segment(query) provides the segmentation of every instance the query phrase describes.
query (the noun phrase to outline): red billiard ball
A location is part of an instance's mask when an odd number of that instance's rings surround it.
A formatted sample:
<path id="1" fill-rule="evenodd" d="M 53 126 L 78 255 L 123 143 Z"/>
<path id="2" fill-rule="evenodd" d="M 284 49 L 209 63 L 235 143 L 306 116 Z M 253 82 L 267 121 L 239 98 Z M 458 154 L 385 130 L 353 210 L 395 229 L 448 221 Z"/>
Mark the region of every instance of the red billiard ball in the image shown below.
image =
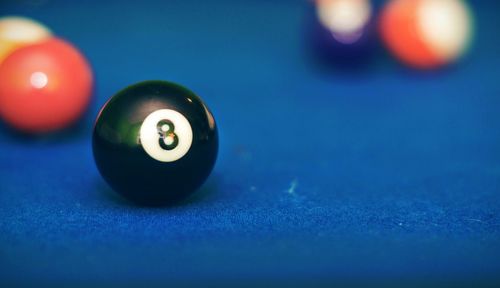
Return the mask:
<path id="1" fill-rule="evenodd" d="M 52 132 L 68 127 L 81 117 L 89 104 L 93 88 L 93 76 L 90 66 L 84 56 L 71 44 L 61 39 L 52 38 L 44 42 L 20 48 L 8 56 L 0 65 L 0 117 L 14 128 L 27 133 L 37 133 Z"/>
<path id="2" fill-rule="evenodd" d="M 453 62 L 463 55 L 467 48 L 472 34 L 472 23 L 470 11 L 462 0 L 391 0 L 384 8 L 380 20 L 380 30 L 382 38 L 390 52 L 403 63 L 415 68 L 426 69 L 437 68 Z"/>

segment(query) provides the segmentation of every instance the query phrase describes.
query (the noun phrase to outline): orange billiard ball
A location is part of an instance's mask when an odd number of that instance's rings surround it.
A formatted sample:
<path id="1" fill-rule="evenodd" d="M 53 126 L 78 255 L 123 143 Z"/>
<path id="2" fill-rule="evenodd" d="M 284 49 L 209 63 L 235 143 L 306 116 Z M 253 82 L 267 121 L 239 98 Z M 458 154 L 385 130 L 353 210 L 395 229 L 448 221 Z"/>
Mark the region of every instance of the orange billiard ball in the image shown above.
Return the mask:
<path id="1" fill-rule="evenodd" d="M 68 127 L 83 115 L 90 101 L 93 88 L 93 75 L 89 64 L 82 54 L 71 44 L 63 40 L 55 38 L 51 38 L 41 43 L 31 45 L 16 50 L 0 64 L 0 117 L 14 128 L 27 133 L 37 133 L 52 132 Z"/>
<path id="2" fill-rule="evenodd" d="M 404 63 L 414 68 L 427 69 L 437 68 L 454 62 L 462 56 L 469 45 L 472 34 L 472 17 L 469 9 L 463 1 L 459 0 L 391 0 L 384 6 L 379 25 L 381 36 L 387 47 L 394 56 Z"/>

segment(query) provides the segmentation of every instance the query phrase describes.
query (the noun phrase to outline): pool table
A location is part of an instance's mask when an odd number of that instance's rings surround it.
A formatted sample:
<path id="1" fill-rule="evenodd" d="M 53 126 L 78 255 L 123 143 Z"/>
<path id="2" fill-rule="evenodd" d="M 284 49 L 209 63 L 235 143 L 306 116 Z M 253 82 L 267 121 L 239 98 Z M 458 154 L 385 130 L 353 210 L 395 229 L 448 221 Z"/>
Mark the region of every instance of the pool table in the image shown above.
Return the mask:
<path id="1" fill-rule="evenodd" d="M 495 1 L 469 1 L 475 17 L 475 35 L 470 51 L 458 64 L 435 71 L 414 71 L 396 62 L 380 44 L 372 61 L 352 69 L 319 60 L 308 43 L 309 2 L 297 0 L 69 1 L 57 0 L 1 1 L 0 15 L 23 15 L 45 23 L 55 34 L 75 44 L 89 60 L 95 74 L 94 99 L 84 118 L 69 130 L 54 135 L 40 136 L 22 135 L 1 124 L 0 129 L 0 287 L 25 286 L 191 286 L 331 286 L 337 284 L 352 286 L 440 286 L 500 286 L 500 33 L 499 3 Z M 153 79 L 175 81 L 198 93 L 210 107 L 218 123 L 220 140 L 219 155 L 213 173 L 197 193 L 176 205 L 150 208 L 132 204 L 115 194 L 99 175 L 92 156 L 91 139 L 93 125 L 99 109 L 114 93 L 133 83 Z"/>

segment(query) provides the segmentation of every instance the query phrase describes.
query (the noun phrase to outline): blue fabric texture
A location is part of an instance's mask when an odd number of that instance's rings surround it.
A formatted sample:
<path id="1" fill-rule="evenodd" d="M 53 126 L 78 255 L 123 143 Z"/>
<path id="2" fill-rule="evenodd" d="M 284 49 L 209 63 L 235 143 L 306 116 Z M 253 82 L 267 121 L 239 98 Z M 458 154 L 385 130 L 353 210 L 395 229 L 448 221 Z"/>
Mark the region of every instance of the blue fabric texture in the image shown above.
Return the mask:
<path id="1" fill-rule="evenodd" d="M 500 48 L 498 4 L 487 0 L 472 6 L 476 21 L 474 42 L 467 57 L 457 65 L 435 72 L 418 72 L 402 67 L 381 48 L 375 60 L 365 67 L 346 71 L 316 62 L 308 49 L 305 25 L 308 11 L 306 1 L 15 1 L 1 4 L 1 13 L 28 16 L 47 24 L 56 34 L 74 43 L 88 57 L 96 76 L 94 100 L 86 117 L 68 133 L 47 137 L 25 137 L 0 126 L 0 284 L 49 284 L 57 283 L 151 285 L 224 283 L 243 284 L 262 282 L 299 284 L 350 281 L 457 281 L 486 281 L 500 281 Z M 164 208 L 137 207 L 115 195 L 100 177 L 93 161 L 90 140 L 94 120 L 101 106 L 117 91 L 133 83 L 150 79 L 162 79 L 177 82 L 197 92 L 211 108 L 220 128 L 220 153 L 214 172 L 198 193 L 176 206 Z"/>

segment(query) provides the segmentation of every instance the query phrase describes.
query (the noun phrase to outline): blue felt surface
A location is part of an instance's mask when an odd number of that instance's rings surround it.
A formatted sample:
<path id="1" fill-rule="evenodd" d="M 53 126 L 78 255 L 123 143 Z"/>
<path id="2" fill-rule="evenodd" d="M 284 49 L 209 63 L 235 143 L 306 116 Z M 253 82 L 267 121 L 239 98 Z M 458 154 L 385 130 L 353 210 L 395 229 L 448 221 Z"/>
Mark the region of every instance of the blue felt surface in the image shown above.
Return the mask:
<path id="1" fill-rule="evenodd" d="M 95 101 L 87 117 L 73 133 L 54 138 L 25 138 L 0 128 L 0 283 L 43 284 L 69 282 L 111 284 L 197 284 L 215 281 L 245 284 L 248 280 L 294 283 L 349 281 L 482 281 L 491 283 L 500 280 L 500 56 L 498 5 L 491 0 L 475 4 L 477 34 L 470 55 L 459 65 L 439 72 L 419 73 L 404 69 L 381 51 L 378 59 L 367 69 L 346 72 L 323 67 L 311 59 L 304 41 L 305 2 L 300 1 L 191 1 L 22 1 L 2 4 L 1 14 L 19 14 L 33 17 L 49 25 L 56 33 L 78 45 L 92 64 L 96 77 Z M 173 208 L 143 208 L 134 206 L 115 196 L 101 179 L 93 162 L 90 144 L 92 122 L 100 106 L 120 88 L 145 79 L 165 79 L 182 83 L 202 96 L 217 117 L 221 139 L 220 156 L 212 176 L 195 197 Z"/>

